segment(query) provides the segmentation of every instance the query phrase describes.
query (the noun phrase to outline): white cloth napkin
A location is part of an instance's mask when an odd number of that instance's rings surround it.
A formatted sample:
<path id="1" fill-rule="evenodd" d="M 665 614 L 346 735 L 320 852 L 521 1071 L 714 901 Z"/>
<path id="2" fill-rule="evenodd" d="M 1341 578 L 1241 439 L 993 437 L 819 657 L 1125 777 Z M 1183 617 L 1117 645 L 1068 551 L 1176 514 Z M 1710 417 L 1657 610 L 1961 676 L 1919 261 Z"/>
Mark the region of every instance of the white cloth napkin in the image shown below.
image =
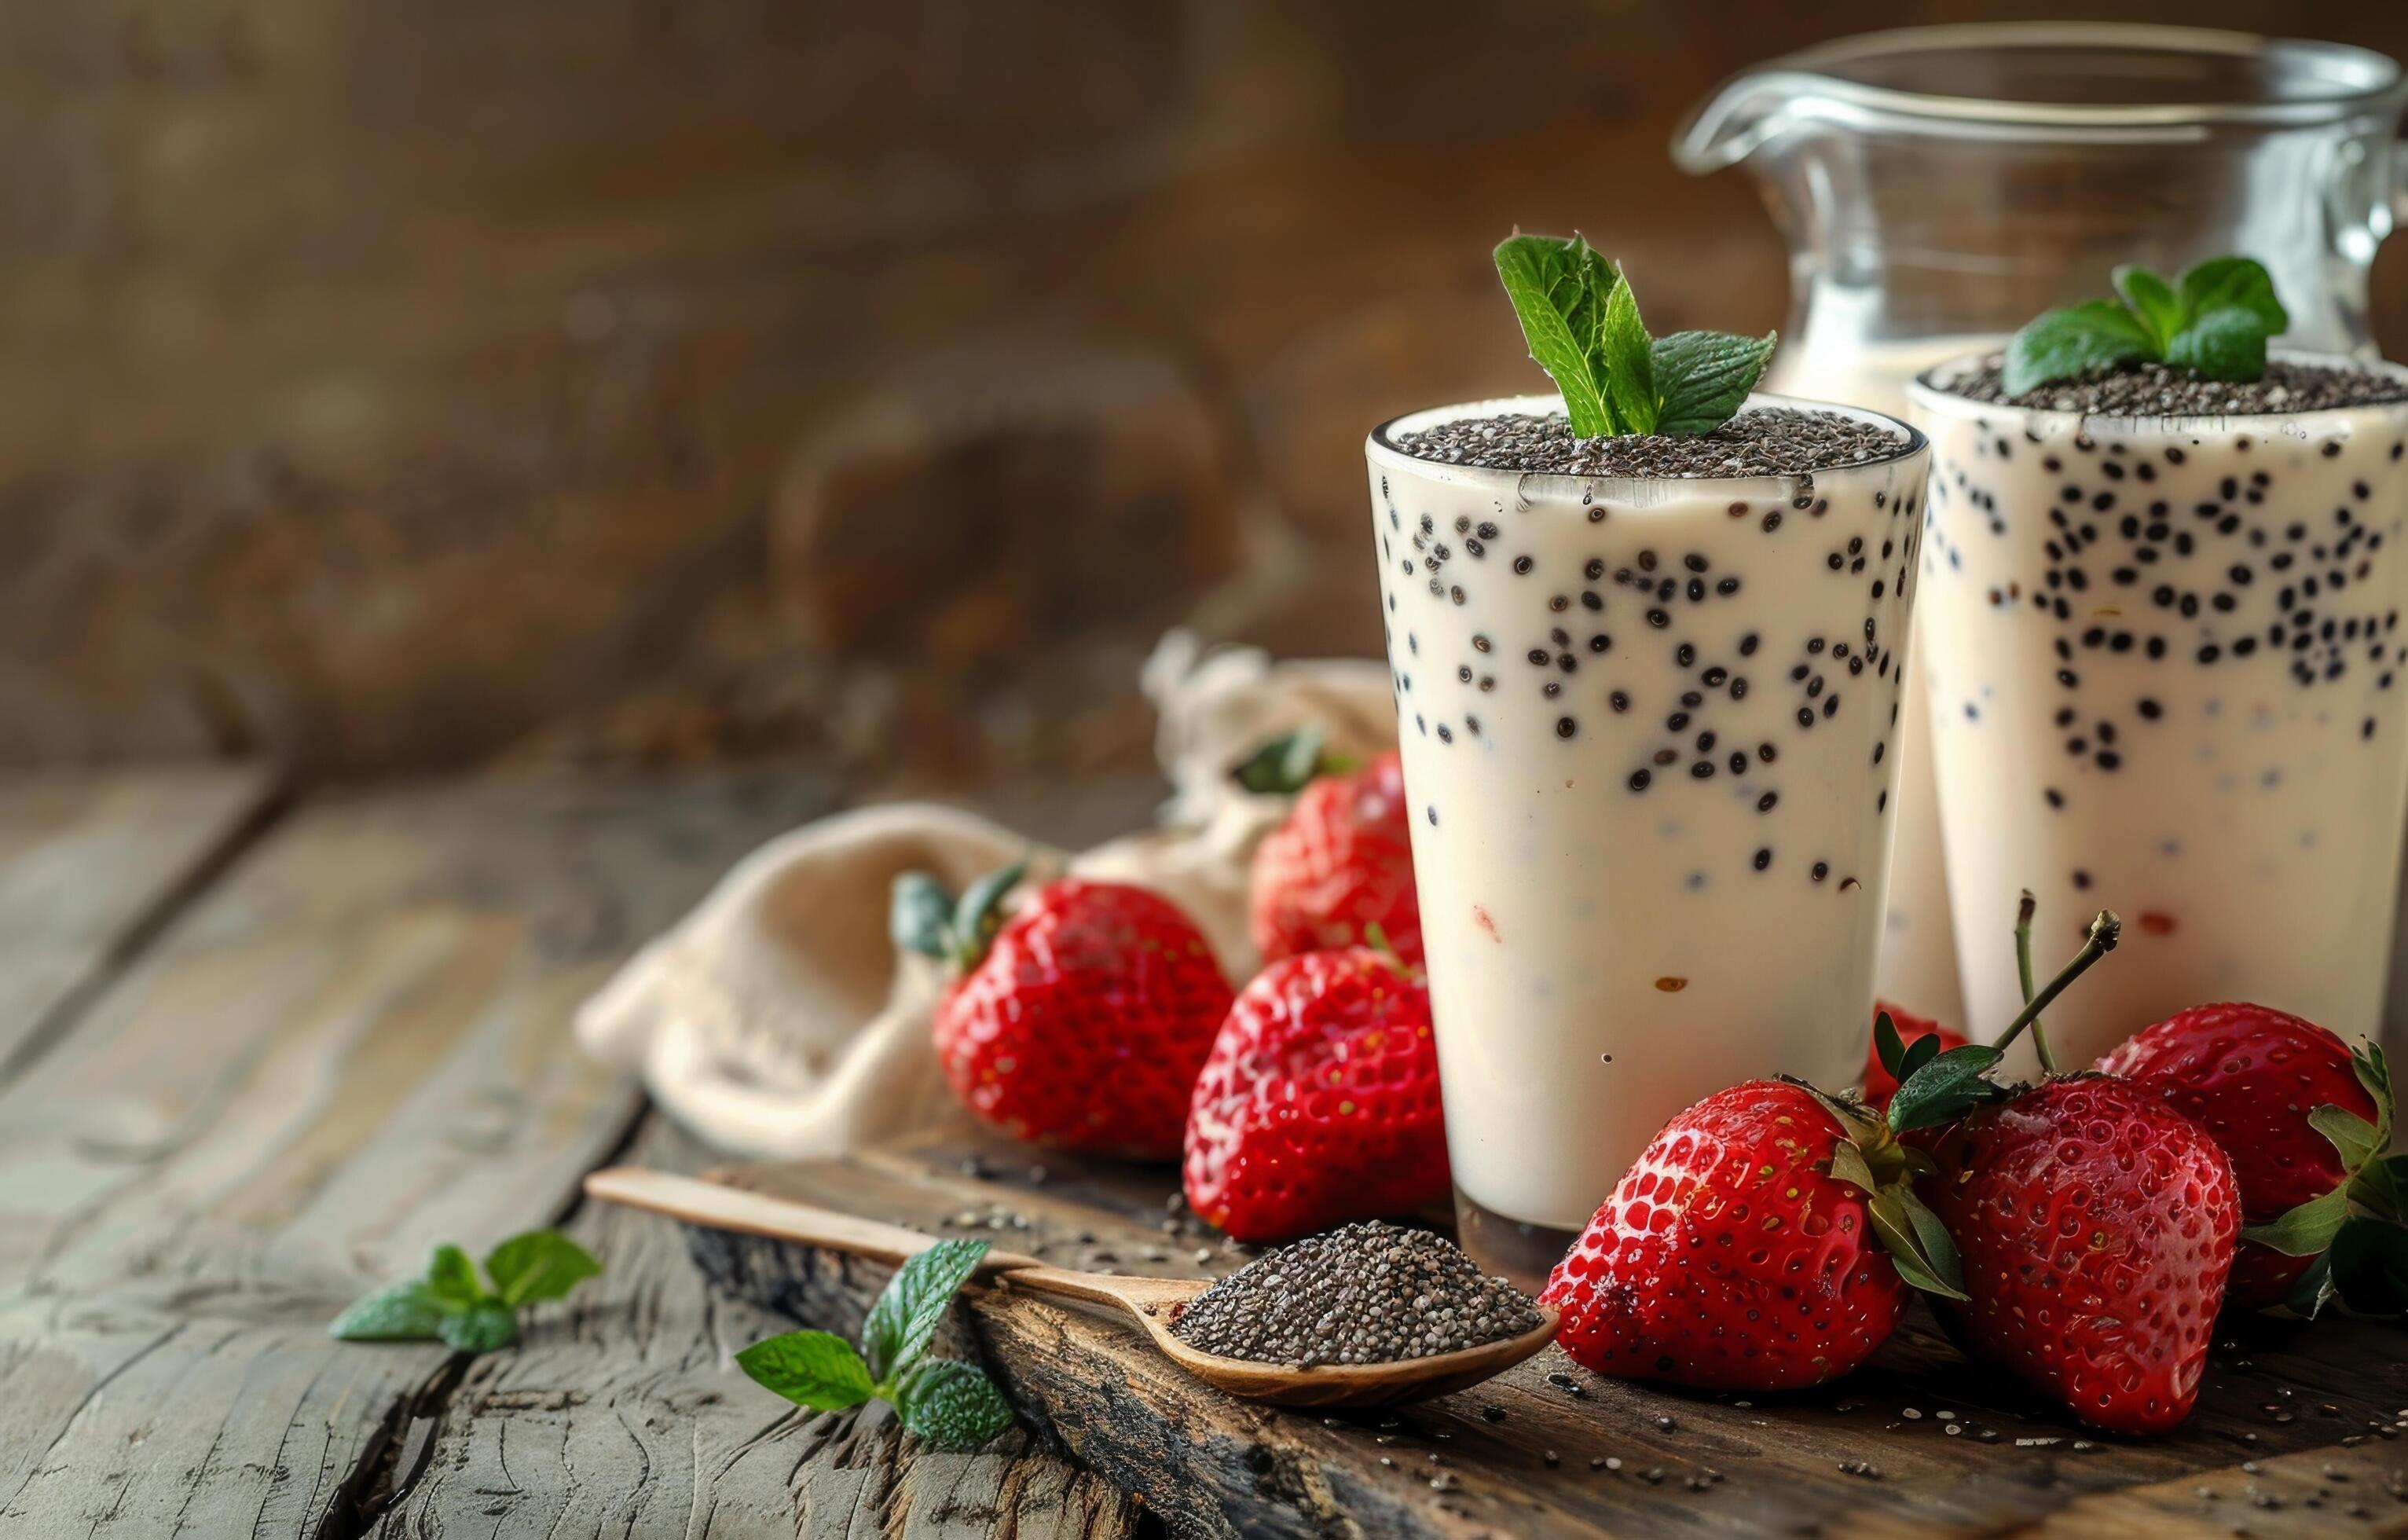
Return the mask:
<path id="1" fill-rule="evenodd" d="M 944 980 L 931 960 L 895 950 L 886 935 L 889 887 L 899 872 L 924 869 L 956 890 L 973 877 L 1036 851 L 1038 876 L 1068 871 L 1152 887 L 1183 907 L 1209 937 L 1233 984 L 1242 984 L 1258 961 L 1246 936 L 1246 871 L 1255 842 L 1285 813 L 1290 799 L 1247 793 L 1229 772 L 1269 738 L 1317 723 L 1331 753 L 1365 759 L 1394 742 L 1394 715 L 1384 665 L 1373 659 L 1274 663 L 1253 648 L 1204 653 L 1191 634 L 1171 632 L 1143 668 L 1143 687 L 1158 711 L 1157 756 L 1174 790 L 1158 825 L 1073 856 L 1045 848 L 993 821 L 927 802 L 873 806 L 836 815 L 777 838 L 738 863 L 691 914 L 638 953 L 577 1013 L 576 1038 L 598 1060 L 638 1072 L 656 1103 L 712 1144 L 744 1157 L 787 1159 L 837 1153 L 941 1117 L 949 1100 L 930 1041 L 930 1015 Z"/>

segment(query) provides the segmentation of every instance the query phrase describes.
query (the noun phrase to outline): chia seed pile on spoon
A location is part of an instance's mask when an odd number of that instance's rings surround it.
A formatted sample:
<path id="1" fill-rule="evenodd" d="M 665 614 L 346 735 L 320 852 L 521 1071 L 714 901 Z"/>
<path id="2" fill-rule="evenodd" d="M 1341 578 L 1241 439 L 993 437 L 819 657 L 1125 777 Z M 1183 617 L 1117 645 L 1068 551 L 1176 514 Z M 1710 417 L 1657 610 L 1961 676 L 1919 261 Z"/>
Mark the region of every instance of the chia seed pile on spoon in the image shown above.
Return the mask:
<path id="1" fill-rule="evenodd" d="M 1469 1256 L 1442 1235 L 1378 1222 L 1356 1223 L 1273 1249 L 1197 1296 L 1170 1329 L 1182 1341 L 1203 1352 L 1252 1361 L 1297 1365 L 1388 1363 L 1463 1350 L 1537 1330 L 1542 1318 L 1531 1299 L 1501 1277 L 1484 1276 Z"/>

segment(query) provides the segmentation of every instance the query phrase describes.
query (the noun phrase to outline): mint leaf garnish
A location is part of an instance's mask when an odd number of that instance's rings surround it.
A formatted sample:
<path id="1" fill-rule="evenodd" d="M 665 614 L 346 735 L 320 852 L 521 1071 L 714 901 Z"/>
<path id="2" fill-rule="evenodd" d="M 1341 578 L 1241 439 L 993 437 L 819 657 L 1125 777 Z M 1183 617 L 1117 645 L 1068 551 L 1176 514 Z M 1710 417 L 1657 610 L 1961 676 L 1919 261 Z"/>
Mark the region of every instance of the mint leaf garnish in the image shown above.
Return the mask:
<path id="1" fill-rule="evenodd" d="M 466 1252 L 454 1244 L 437 1246 L 423 1276 L 382 1288 L 354 1303 L 330 1324 L 330 1334 L 344 1340 L 394 1341 L 440 1340 L 458 1351 L 478 1354 L 510 1345 L 518 1336 L 517 1310 L 520 1305 L 562 1298 L 581 1279 L 600 1274 L 601 1266 L 579 1245 L 555 1231 L 534 1231 L 505 1241 L 487 1257 L 484 1270 L 498 1287 L 488 1288 Z"/>
<path id="2" fill-rule="evenodd" d="M 1010 1404 L 989 1377 L 975 1365 L 953 1360 L 931 1360 L 920 1366 L 901 1388 L 898 1408 L 906 1430 L 921 1439 L 947 1450 L 964 1451 L 978 1448 L 1010 1426 L 1014 1418 Z"/>
<path id="3" fill-rule="evenodd" d="M 863 1352 L 829 1331 L 803 1331 L 767 1339 L 738 1353 L 737 1361 L 750 1377 L 785 1399 L 820 1410 L 842 1409 L 880 1397 L 895 1404 L 907 1430 L 944 1449 L 974 1449 L 1012 1424 L 1010 1405 L 979 1365 L 957 1360 L 924 1359 L 924 1354 L 957 1289 L 970 1276 L 989 1248 L 984 1241 L 943 1241 L 906 1260 L 872 1306 L 863 1331 Z"/>
<path id="4" fill-rule="evenodd" d="M 1696 437 L 1708 433 L 1736 414 L 1768 366 L 1777 341 L 1777 333 L 1756 338 L 1692 329 L 1654 340 L 1651 349 L 1652 380 L 1662 399 L 1656 431 L 1674 437 Z"/>
<path id="5" fill-rule="evenodd" d="M 2246 382 L 2263 378 L 2267 363 L 2268 338 L 2260 317 L 2240 307 L 2225 307 L 2206 312 L 2171 339 L 2162 360 L 2172 366 L 2187 368 L 2205 379 Z"/>
<path id="6" fill-rule="evenodd" d="M 2019 395 L 2045 383 L 2157 357 L 2160 353 L 2155 339 L 2139 320 L 2115 300 L 2099 300 L 2045 314 L 2024 327 L 2011 340 L 2005 353 L 2003 387 L 2011 395 Z"/>
<path id="7" fill-rule="evenodd" d="M 2150 336 L 2160 354 L 2183 325 L 2186 311 L 2181 299 L 2162 277 L 2148 269 L 2128 263 L 2114 268 L 2113 281 L 2126 306 Z"/>
<path id="8" fill-rule="evenodd" d="M 1617 267 L 1603 308 L 1599 345 L 1606 370 L 1607 390 L 1614 413 L 1628 433 L 1653 433 L 1657 429 L 1661 408 L 1653 376 L 1650 340 L 1630 285 Z"/>
<path id="9" fill-rule="evenodd" d="M 1707 332 L 1684 332 L 1651 340 L 1627 276 L 1589 247 L 1584 238 L 1516 235 L 1496 248 L 1496 266 L 1536 361 L 1553 377 L 1563 396 L 1572 433 L 1579 438 L 1647 434 L 1695 437 L 1711 432 L 1735 414 L 1762 374 L 1776 339 L 1755 339 Z"/>
<path id="10" fill-rule="evenodd" d="M 412 1280 L 386 1287 L 360 1299 L 339 1315 L 330 1326 L 330 1334 L 343 1340 L 432 1340 L 444 1312 L 423 1280 Z"/>
<path id="11" fill-rule="evenodd" d="M 564 1298 L 578 1282 L 600 1273 L 600 1265 L 586 1250 L 557 1231 L 535 1230 L 505 1241 L 489 1255 L 484 1265 L 503 1303 L 510 1307 Z"/>
<path id="12" fill-rule="evenodd" d="M 2020 395 L 2048 383 L 2142 362 L 2159 362 L 2210 379 L 2246 383 L 2264 378 L 2268 341 L 2286 329 L 2289 320 L 2265 267 L 2251 258 L 2225 255 L 2187 268 L 2176 284 L 2136 264 L 2119 266 L 2112 277 L 2120 298 L 2100 299 L 2042 314 L 2015 334 L 2006 349 L 2002 383 L 2009 396 Z"/>
<path id="13" fill-rule="evenodd" d="M 484 1297 L 457 1312 L 445 1314 L 437 1324 L 437 1336 L 455 1351 L 476 1355 L 498 1349 L 515 1343 L 518 1333 L 516 1313 L 497 1299 Z"/>
<path id="14" fill-rule="evenodd" d="M 905 1261 L 874 1303 L 865 1322 L 862 1347 L 871 1374 L 882 1381 L 899 1381 L 912 1370 L 941 1324 L 955 1293 L 972 1274 L 990 1247 L 986 1241 L 958 1238 L 942 1241 Z"/>
<path id="15" fill-rule="evenodd" d="M 2289 317 L 2279 300 L 2270 272 L 2260 264 L 2247 257 L 2230 256 L 2209 259 L 2185 271 L 2180 281 L 2180 294 L 2186 323 L 2221 309 L 2240 309 L 2257 316 L 2267 337 L 2280 336 L 2287 327 Z"/>
<path id="16" fill-rule="evenodd" d="M 838 1410 L 865 1403 L 876 1394 L 876 1387 L 867 1365 L 851 1344 L 834 1333 L 823 1331 L 799 1331 L 767 1339 L 738 1352 L 736 1361 L 752 1379 L 783 1398 L 816 1410 Z"/>
<path id="17" fill-rule="evenodd" d="M 1612 271 L 1578 234 L 1567 238 L 1514 235 L 1495 248 L 1494 257 L 1498 275 L 1517 315 L 1533 358 L 1555 381 L 1565 402 L 1573 435 L 1586 438 L 1628 431 L 1616 420 L 1609 401 L 1600 339 L 1603 295 L 1611 286 Z M 1597 274 L 1604 270 L 1610 281 L 1600 284 Z"/>
<path id="18" fill-rule="evenodd" d="M 457 1245 L 445 1244 L 437 1246 L 431 1256 L 425 1282 L 430 1294 L 448 1310 L 466 1308 L 484 1296 L 485 1290 L 478 1276 L 474 1263 Z"/>

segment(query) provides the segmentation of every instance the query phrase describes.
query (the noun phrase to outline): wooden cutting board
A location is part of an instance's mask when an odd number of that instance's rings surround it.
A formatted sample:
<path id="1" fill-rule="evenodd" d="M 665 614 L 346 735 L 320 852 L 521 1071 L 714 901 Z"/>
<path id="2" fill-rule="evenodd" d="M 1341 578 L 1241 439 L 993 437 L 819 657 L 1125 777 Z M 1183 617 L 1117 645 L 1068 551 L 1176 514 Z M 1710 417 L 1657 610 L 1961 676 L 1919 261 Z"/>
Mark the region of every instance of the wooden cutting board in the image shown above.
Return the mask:
<path id="1" fill-rule="evenodd" d="M 2381 1324 L 2239 1322 L 2220 1332 L 2199 1412 L 2175 1436 L 2143 1442 L 2090 1433 L 2011 1379 L 1968 1364 L 1921 1306 L 1866 1370 L 1816 1392 L 1745 1397 L 1674 1391 L 1594 1376 L 1554 1348 L 1486 1386 L 1398 1412 L 1327 1418 L 1245 1404 L 1186 1378 L 1111 1317 L 1003 1288 L 970 1298 L 961 1323 L 1011 1393 L 1025 1418 L 1186 1535 L 1427 1537 L 1718 1533 L 1836 1534 L 2304 1535 L 2408 1531 L 2408 1331 Z M 1250 1257 L 1186 1215 L 1172 1169 L 1090 1161 L 953 1130 L 841 1159 L 722 1169 L 716 1179 L 943 1235 L 978 1234 L 1061 1264 L 1174 1277 L 1219 1276 Z M 852 1333 L 884 1279 L 882 1268 L 798 1245 L 693 1231 L 695 1257 L 720 1286 L 811 1325 Z"/>

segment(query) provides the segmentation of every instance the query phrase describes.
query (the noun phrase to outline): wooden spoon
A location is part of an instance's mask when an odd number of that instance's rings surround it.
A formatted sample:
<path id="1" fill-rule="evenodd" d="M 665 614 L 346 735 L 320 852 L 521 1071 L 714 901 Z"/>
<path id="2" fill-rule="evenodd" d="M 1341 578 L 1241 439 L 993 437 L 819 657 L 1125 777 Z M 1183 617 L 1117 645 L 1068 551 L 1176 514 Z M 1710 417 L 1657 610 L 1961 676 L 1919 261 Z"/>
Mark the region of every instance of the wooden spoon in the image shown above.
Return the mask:
<path id="1" fill-rule="evenodd" d="M 1166 1356 L 1197 1377 L 1233 1395 L 1292 1406 L 1379 1406 L 1431 1398 L 1484 1381 L 1541 1351 L 1555 1335 L 1559 1318 L 1554 1307 L 1540 1305 L 1541 1326 L 1521 1335 L 1455 1352 L 1382 1364 L 1292 1366 L 1252 1361 L 1201 1352 L 1173 1335 L 1170 1326 L 1209 1283 L 1087 1273 L 1054 1268 L 1023 1254 L 990 1248 L 973 1277 L 1014 1288 L 1118 1306 L 1135 1320 Z M 583 1182 L 587 1196 L 668 1216 L 692 1225 L 794 1242 L 896 1264 L 936 1244 L 936 1238 L 895 1226 L 710 1182 L 640 1168 L 623 1167 L 594 1172 Z"/>

